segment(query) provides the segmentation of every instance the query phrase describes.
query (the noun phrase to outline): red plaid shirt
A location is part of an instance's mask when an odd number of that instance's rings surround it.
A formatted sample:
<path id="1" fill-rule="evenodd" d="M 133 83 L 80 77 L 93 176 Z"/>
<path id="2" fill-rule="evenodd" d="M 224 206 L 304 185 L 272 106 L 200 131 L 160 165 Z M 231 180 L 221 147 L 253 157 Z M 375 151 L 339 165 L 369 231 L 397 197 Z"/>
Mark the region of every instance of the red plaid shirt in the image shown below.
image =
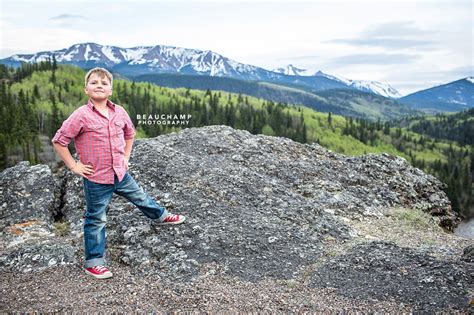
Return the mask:
<path id="1" fill-rule="evenodd" d="M 51 141 L 66 146 L 74 139 L 76 151 L 82 163 L 92 165 L 94 171 L 94 175 L 87 175 L 88 179 L 94 182 L 104 184 L 114 184 L 115 173 L 121 182 L 126 172 L 124 159 L 125 149 L 125 139 L 133 139 L 135 135 L 135 130 L 128 114 L 123 107 L 114 104 L 110 101 L 106 101 L 109 108 L 109 120 L 95 109 L 90 99 L 88 104 L 76 109 L 62 125 Z"/>

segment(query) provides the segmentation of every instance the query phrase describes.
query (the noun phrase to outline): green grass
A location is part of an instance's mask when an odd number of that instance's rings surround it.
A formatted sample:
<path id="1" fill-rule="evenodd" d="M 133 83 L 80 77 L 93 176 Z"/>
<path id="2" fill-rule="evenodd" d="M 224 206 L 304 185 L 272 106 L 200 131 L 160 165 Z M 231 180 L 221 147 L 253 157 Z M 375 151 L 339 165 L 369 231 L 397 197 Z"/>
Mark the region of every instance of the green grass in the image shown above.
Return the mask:
<path id="1" fill-rule="evenodd" d="M 429 214 L 422 211 L 423 210 L 400 208 L 396 208 L 393 212 L 393 216 L 396 220 L 401 222 L 405 226 L 416 229 L 421 229 L 425 230 L 430 229 L 437 227 L 437 224 L 433 221 L 433 217 Z"/>
<path id="2" fill-rule="evenodd" d="M 68 222 L 54 222 L 53 225 L 53 232 L 58 236 L 64 236 L 70 233 L 70 223 Z"/>

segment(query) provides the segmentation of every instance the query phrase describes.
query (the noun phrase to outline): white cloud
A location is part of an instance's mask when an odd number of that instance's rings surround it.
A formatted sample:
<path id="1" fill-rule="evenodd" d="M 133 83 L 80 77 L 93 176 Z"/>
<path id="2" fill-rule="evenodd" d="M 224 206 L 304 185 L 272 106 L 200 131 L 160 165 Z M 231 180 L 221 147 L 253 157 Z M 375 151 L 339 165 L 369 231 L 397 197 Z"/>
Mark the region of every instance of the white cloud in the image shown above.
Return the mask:
<path id="1" fill-rule="evenodd" d="M 62 15 L 55 16 L 50 18 L 50 20 L 87 20 L 87 18 L 83 16 L 79 15 L 67 14 L 60 14 Z"/>
<path id="2" fill-rule="evenodd" d="M 80 42 L 89 42 L 126 47 L 143 45 L 148 46 L 160 44 L 214 51 L 235 60 L 270 69 L 292 64 L 313 71 L 319 70 L 348 78 L 384 81 L 406 93 L 423 83 L 412 82 L 415 78 L 424 82 L 426 88 L 437 79 L 429 80 L 427 69 L 434 69 L 437 74 L 446 73 L 446 79 L 450 78 L 455 68 L 472 66 L 472 5 L 470 1 L 441 1 L 403 0 L 377 1 L 373 0 L 343 1 L 263 1 L 239 1 L 231 0 L 207 2 L 197 1 L 100 1 L 24 1 L 3 0 L 0 13 L 1 39 L 0 57 L 6 57 L 14 53 L 32 53 L 43 50 L 55 50 L 65 48 Z"/>

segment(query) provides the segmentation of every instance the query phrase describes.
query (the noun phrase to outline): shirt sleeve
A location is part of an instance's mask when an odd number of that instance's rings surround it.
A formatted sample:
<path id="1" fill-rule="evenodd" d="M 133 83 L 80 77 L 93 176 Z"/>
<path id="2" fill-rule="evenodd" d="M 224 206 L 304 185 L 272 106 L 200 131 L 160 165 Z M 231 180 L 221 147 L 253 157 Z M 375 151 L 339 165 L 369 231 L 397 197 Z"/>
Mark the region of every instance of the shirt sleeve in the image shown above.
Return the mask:
<path id="1" fill-rule="evenodd" d="M 124 128 L 124 139 L 127 140 L 132 139 L 134 138 L 136 133 L 133 123 L 130 118 L 128 114 L 124 108 L 122 108 L 124 116 L 124 123 L 125 121 Z"/>
<path id="2" fill-rule="evenodd" d="M 67 146 L 78 134 L 82 132 L 83 124 L 80 113 L 76 110 L 64 121 L 60 129 L 56 133 L 52 140 L 53 143 L 57 143 L 63 146 Z"/>

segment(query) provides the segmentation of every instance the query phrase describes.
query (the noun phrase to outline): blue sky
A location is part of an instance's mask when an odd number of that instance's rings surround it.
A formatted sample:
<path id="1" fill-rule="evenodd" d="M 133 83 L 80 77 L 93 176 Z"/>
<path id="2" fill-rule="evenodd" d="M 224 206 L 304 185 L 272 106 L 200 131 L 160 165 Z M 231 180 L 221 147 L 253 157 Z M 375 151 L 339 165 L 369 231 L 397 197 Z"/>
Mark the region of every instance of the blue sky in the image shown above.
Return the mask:
<path id="1" fill-rule="evenodd" d="M 77 43 L 88 42 L 124 47 L 166 45 L 214 51 L 234 60 L 262 67 L 270 70 L 290 64 L 306 69 L 312 73 L 321 70 L 326 73 L 357 80 L 375 80 L 390 84 L 404 94 L 473 75 L 473 9 L 471 1 L 388 0 L 332 1 L 325 0 L 305 1 L 234 1 L 224 0 L 212 2 L 178 0 L 173 2 L 144 0 L 60 1 L 48 1 L 2 0 L 0 6 L 0 59 L 18 53 L 32 53 L 44 50 L 55 50 L 65 48 Z"/>

